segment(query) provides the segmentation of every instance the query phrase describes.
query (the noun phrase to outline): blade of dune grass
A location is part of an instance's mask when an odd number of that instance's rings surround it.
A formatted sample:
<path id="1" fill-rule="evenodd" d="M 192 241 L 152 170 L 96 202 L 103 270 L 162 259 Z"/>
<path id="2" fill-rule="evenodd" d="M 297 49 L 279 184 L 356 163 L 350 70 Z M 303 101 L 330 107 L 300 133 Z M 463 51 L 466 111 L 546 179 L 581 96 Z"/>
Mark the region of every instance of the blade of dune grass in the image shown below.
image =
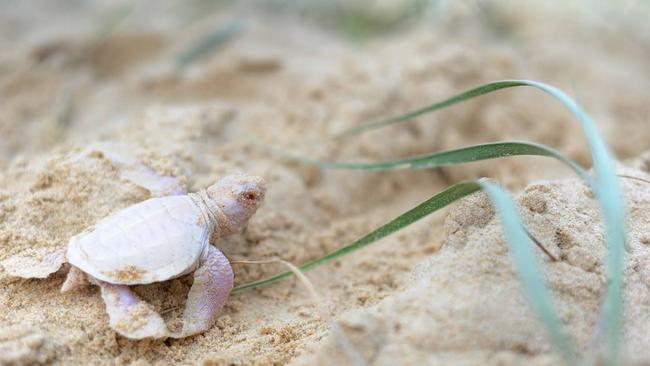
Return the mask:
<path id="1" fill-rule="evenodd" d="M 180 53 L 176 58 L 176 65 L 178 69 L 181 69 L 200 59 L 205 57 L 219 48 L 239 34 L 244 28 L 243 22 L 237 21 L 222 26 L 200 38 L 197 42 L 191 45 Z"/>
<path id="2" fill-rule="evenodd" d="M 624 226 L 625 212 L 619 183 L 615 172 L 613 160 L 593 121 L 572 98 L 557 88 L 540 82 L 528 80 L 503 80 L 485 84 L 464 92 L 442 101 L 399 115 L 364 124 L 335 134 L 334 138 L 349 136 L 370 130 L 409 120 L 414 118 L 488 93 L 507 88 L 524 86 L 536 88 L 550 95 L 559 101 L 572 112 L 580 124 L 587 138 L 593 166 L 596 178 L 590 185 L 599 201 L 605 224 L 605 237 L 609 250 L 607 261 L 608 285 L 601 316 L 608 347 L 607 360 L 608 365 L 618 363 L 619 355 L 621 324 L 622 278 L 624 259 L 625 237 Z"/>
<path id="3" fill-rule="evenodd" d="M 529 142 L 507 141 L 494 142 L 474 145 L 433 153 L 426 154 L 400 159 L 374 163 L 346 162 L 341 162 L 306 158 L 301 155 L 274 148 L 264 147 L 280 157 L 301 163 L 315 165 L 323 168 L 380 171 L 385 171 L 403 169 L 426 169 L 512 156 L 524 156 L 522 155 L 553 157 L 564 163 L 586 181 L 591 182 L 591 176 L 575 161 L 556 150 L 544 145 Z"/>
<path id="4" fill-rule="evenodd" d="M 623 197 L 615 170 L 615 165 L 606 145 L 592 120 L 573 99 L 557 88 L 546 84 L 534 81 L 521 81 L 526 85 L 537 88 L 554 97 L 564 104 L 576 117 L 580 123 L 587 138 L 596 178 L 595 183 L 592 188 L 599 201 L 605 224 L 605 238 L 609 249 L 607 261 L 608 285 L 601 313 L 601 317 L 607 344 L 606 363 L 612 365 L 618 363 L 619 359 L 623 293 L 622 292 L 625 239 L 624 223 L 625 219 L 625 210 L 623 202 Z"/>
<path id="5" fill-rule="evenodd" d="M 497 185 L 480 179 L 479 184 L 489 195 L 500 217 L 509 248 L 509 252 L 522 283 L 524 292 L 536 313 L 541 319 L 546 328 L 552 342 L 569 365 L 575 364 L 575 353 L 569 339 L 564 331 L 559 317 L 552 302 L 552 298 L 547 290 L 533 250 L 530 241 L 519 216 L 516 206 L 507 193 Z"/>
<path id="6" fill-rule="evenodd" d="M 481 186 L 474 182 L 462 182 L 452 186 L 428 199 L 412 209 L 358 239 L 352 243 L 335 250 L 321 257 L 301 265 L 299 269 L 303 271 L 308 270 L 342 256 L 360 249 L 403 228 L 448 205 L 459 199 L 479 190 Z M 243 290 L 270 284 L 292 275 L 292 272 L 287 271 L 263 279 L 240 285 L 233 289 L 233 292 L 238 292 Z"/>
<path id="7" fill-rule="evenodd" d="M 562 102 L 577 118 L 581 124 L 587 138 L 591 154 L 593 167 L 596 177 L 596 183 L 592 188 L 599 201 L 605 224 L 605 238 L 609 249 L 607 261 L 608 287 L 601 312 L 601 316 L 608 347 L 606 362 L 611 365 L 618 363 L 620 348 L 621 319 L 623 295 L 622 290 L 625 240 L 624 222 L 625 218 L 625 210 L 619 180 L 616 174 L 614 162 L 604 142 L 591 119 L 574 100 L 558 89 L 542 83 L 531 81 L 527 81 L 529 85 L 537 88 L 553 96 Z"/>
<path id="8" fill-rule="evenodd" d="M 499 90 L 519 86 L 525 86 L 518 80 L 504 80 L 485 84 L 469 90 L 439 102 L 408 112 L 402 114 L 381 119 L 371 122 L 362 124 L 358 126 L 335 133 L 332 137 L 339 138 L 358 134 L 366 131 L 383 127 L 412 119 L 431 112 L 449 107 L 476 97 Z"/>

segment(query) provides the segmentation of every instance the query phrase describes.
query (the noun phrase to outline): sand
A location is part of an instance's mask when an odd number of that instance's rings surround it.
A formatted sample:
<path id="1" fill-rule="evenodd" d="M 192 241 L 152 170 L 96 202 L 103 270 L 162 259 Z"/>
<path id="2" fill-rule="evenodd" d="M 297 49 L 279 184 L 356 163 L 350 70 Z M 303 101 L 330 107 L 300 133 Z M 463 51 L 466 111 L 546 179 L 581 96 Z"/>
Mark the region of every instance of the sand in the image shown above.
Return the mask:
<path id="1" fill-rule="evenodd" d="M 441 250 L 416 267 L 409 284 L 400 292 L 383 300 L 373 307 L 348 311 L 338 321 L 360 351 L 376 365 L 411 364 L 512 364 L 555 365 L 563 362 L 550 352 L 550 346 L 540 331 L 540 325 L 522 294 L 520 285 L 507 252 L 499 222 L 486 195 L 482 192 L 462 201 L 444 222 L 445 240 Z M 601 225 L 594 225 L 598 220 L 598 207 L 590 191 L 577 179 L 534 183 L 525 188 L 518 200 L 525 222 L 535 236 L 546 238 L 547 247 L 560 261 L 552 262 L 542 256 L 544 272 L 556 299 L 556 306 L 575 343 L 583 350 L 589 350 L 605 286 L 603 233 Z M 624 185 L 629 212 L 628 242 L 630 247 L 625 274 L 625 307 L 624 364 L 643 365 L 650 360 L 648 332 L 650 288 L 648 284 L 648 224 L 650 217 L 646 208 L 650 198 L 649 183 L 627 180 Z M 295 364 L 324 365 L 346 361 L 332 358 L 338 345 L 329 338 L 313 355 L 305 353 Z M 648 180 L 648 171 L 629 169 L 624 173 Z"/>
<path id="2" fill-rule="evenodd" d="M 164 14 L 175 6 L 143 3 L 126 23 L 106 36 L 98 35 L 89 9 L 63 10 L 55 5 L 44 6 L 51 22 L 34 15 L 35 2 L 0 11 L 0 39 L 12 49 L 0 57 L 0 261 L 15 255 L 37 257 L 42 251 L 65 248 L 68 238 L 111 213 L 153 195 L 133 182 L 108 151 L 119 151 L 163 175 L 176 176 L 189 191 L 204 187 L 226 174 L 240 170 L 265 177 L 269 184 L 267 200 L 244 232 L 216 244 L 230 258 L 255 260 L 278 257 L 298 264 L 348 243 L 459 179 L 489 176 L 517 192 L 525 221 L 562 261 L 543 265 L 564 320 L 581 348 L 587 348 L 602 293 L 602 238 L 596 203 L 559 163 L 540 158 L 514 158 L 431 171 L 379 173 L 321 170 L 284 161 L 257 148 L 259 143 L 300 151 L 310 157 L 362 161 L 390 159 L 497 139 L 527 139 L 551 145 L 584 164 L 590 164 L 579 126 L 555 101 L 530 89 L 504 91 L 400 126 L 322 145 L 308 142 L 369 119 L 415 108 L 492 79 L 523 77 L 554 83 L 577 98 L 595 119 L 627 174 L 648 178 L 648 145 L 648 49 L 642 32 L 619 32 L 589 19 L 569 23 L 556 9 L 528 10 L 517 7 L 498 15 L 514 28 L 504 37 L 477 21 L 483 14 L 471 7 L 456 6 L 445 21 L 357 45 L 307 23 L 250 15 L 246 32 L 216 54 L 181 71 L 174 68 L 173 57 L 192 39 L 233 14 L 225 10 L 184 22 Z M 357 253 L 307 273 L 352 343 L 371 364 L 557 364 L 557 359 L 521 295 L 497 221 L 485 197 L 477 194 Z M 62 271 L 46 279 L 23 280 L 0 270 L 0 364 L 105 364 L 128 365 L 203 364 L 208 365 L 333 364 L 346 362 L 306 289 L 296 279 L 232 295 L 216 325 L 205 334 L 180 340 L 132 341 L 118 336 L 110 328 L 98 290 L 94 286 L 61 295 Z M 626 276 L 626 361 L 639 364 L 650 363 L 648 327 L 648 233 L 650 185 L 626 180 L 624 186 L 629 207 L 629 255 Z M 172 323 L 179 317 L 192 277 L 186 277 L 134 288 Z M 238 265 L 234 267 L 236 285 L 285 269 L 278 265 Z"/>

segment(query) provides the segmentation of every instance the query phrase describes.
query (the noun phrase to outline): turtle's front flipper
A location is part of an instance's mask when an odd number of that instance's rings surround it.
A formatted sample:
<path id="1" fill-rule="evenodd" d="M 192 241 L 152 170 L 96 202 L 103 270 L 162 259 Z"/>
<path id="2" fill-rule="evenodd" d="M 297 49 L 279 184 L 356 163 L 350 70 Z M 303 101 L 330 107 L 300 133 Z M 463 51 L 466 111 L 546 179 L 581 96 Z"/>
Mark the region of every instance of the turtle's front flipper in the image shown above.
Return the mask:
<path id="1" fill-rule="evenodd" d="M 65 255 L 65 249 L 56 250 L 56 249 L 39 248 L 27 253 L 14 256 L 0 262 L 0 264 L 9 275 L 24 278 L 46 278 L 51 274 L 59 270 L 66 260 Z"/>
<path id="2" fill-rule="evenodd" d="M 109 323 L 111 327 L 122 336 L 133 339 L 154 338 L 168 338 L 169 332 L 164 321 L 158 313 L 148 304 L 140 299 L 126 285 L 116 285 L 93 279 L 91 281 L 100 287 L 102 297 L 106 305 L 106 309 L 109 317 Z"/>
<path id="3" fill-rule="evenodd" d="M 180 338 L 203 332 L 209 329 L 214 323 L 219 312 L 225 303 L 233 287 L 233 273 L 229 262 L 225 256 L 217 249 L 211 245 L 209 245 L 201 261 L 200 265 L 194 273 L 194 282 L 190 290 L 183 316 L 184 324 L 181 332 L 171 334 L 170 337 Z"/>
<path id="4" fill-rule="evenodd" d="M 152 197 L 160 197 L 172 195 L 182 195 L 187 193 L 185 188 L 181 183 L 181 179 L 177 177 L 162 175 L 158 173 L 151 167 L 145 164 L 128 151 L 132 150 L 128 145 L 120 144 L 110 144 L 103 143 L 99 144 L 93 144 L 85 153 L 85 155 L 99 153 L 104 157 L 111 161 L 116 168 L 120 177 L 149 191 Z"/>

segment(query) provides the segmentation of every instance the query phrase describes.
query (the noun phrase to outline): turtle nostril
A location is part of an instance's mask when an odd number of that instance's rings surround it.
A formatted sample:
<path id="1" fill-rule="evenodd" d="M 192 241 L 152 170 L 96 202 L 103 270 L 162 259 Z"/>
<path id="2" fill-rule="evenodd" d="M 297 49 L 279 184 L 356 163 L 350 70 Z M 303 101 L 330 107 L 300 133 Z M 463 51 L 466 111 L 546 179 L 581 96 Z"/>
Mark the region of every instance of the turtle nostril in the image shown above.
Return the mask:
<path id="1" fill-rule="evenodd" d="M 257 194 L 253 192 L 246 192 L 244 195 L 245 199 L 251 201 L 257 199 Z"/>

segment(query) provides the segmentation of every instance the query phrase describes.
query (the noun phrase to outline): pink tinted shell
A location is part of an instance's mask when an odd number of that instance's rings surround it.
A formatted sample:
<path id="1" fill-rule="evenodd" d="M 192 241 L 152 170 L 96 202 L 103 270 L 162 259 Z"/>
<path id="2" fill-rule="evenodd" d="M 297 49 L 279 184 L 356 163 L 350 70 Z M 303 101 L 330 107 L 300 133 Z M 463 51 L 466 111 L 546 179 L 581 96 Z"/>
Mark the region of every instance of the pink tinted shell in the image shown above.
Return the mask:
<path id="1" fill-rule="evenodd" d="M 201 255 L 209 244 L 210 230 L 199 209 L 189 196 L 183 195 L 150 199 L 129 207 L 98 222 L 92 231 L 80 234 L 72 238 L 68 246 L 67 257 L 69 263 L 98 279 L 109 283 L 130 285 L 151 283 L 170 279 L 192 271 L 197 267 Z"/>

